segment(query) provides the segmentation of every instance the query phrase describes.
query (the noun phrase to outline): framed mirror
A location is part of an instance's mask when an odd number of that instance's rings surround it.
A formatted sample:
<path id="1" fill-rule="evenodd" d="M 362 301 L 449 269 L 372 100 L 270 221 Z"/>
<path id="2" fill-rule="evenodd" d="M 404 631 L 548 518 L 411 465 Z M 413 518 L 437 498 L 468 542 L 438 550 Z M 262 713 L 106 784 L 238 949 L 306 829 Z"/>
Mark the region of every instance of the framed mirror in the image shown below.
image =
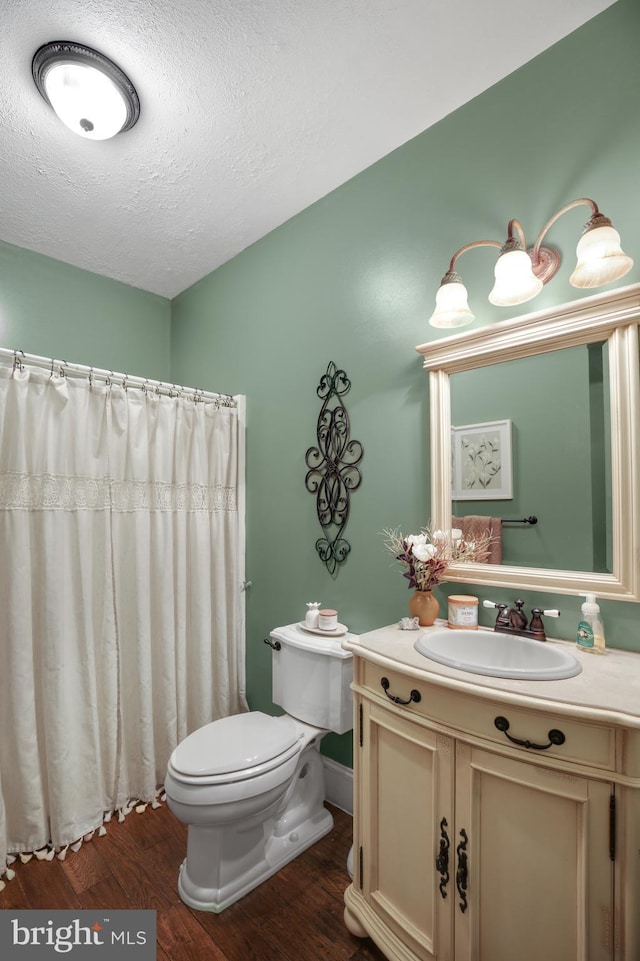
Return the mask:
<path id="1" fill-rule="evenodd" d="M 429 375 L 431 483 L 431 523 L 434 529 L 450 529 L 462 517 L 477 521 L 499 519 L 501 563 L 470 563 L 451 565 L 449 579 L 454 582 L 572 594 L 594 592 L 601 598 L 640 601 L 640 551 L 638 450 L 640 413 L 638 326 L 640 322 L 640 283 L 417 346 Z"/>

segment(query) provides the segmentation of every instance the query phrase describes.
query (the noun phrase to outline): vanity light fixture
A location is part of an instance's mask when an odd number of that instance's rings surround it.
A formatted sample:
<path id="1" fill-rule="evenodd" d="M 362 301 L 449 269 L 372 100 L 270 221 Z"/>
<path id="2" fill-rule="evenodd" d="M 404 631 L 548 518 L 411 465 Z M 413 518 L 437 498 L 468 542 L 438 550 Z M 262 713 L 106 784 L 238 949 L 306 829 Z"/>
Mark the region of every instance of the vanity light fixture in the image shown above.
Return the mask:
<path id="1" fill-rule="evenodd" d="M 45 44 L 36 51 L 32 63 L 32 75 L 39 92 L 66 126 L 78 135 L 95 140 L 105 140 L 133 127 L 139 117 L 140 109 L 138 94 L 126 74 L 112 61 L 92 48 L 72 42 L 58 41 Z"/>
<path id="2" fill-rule="evenodd" d="M 625 275 L 633 265 L 633 260 L 622 251 L 620 237 L 608 218 L 600 212 L 596 203 L 588 198 L 581 198 L 566 204 L 544 225 L 532 248 L 527 248 L 523 228 L 517 219 L 509 221 L 506 243 L 489 240 L 474 241 L 458 249 L 454 254 L 436 295 L 436 308 L 429 321 L 431 326 L 445 328 L 465 326 L 475 319 L 469 307 L 467 291 L 455 267 L 458 256 L 473 248 L 483 246 L 492 246 L 501 250 L 495 266 L 495 282 L 488 299 L 493 305 L 509 307 L 527 302 L 537 295 L 558 270 L 560 257 L 554 249 L 542 246 L 542 241 L 550 228 L 563 214 L 577 206 L 585 204 L 591 207 L 591 215 L 585 226 L 577 246 L 577 264 L 570 278 L 570 285 L 579 288 L 594 288 L 614 281 Z"/>

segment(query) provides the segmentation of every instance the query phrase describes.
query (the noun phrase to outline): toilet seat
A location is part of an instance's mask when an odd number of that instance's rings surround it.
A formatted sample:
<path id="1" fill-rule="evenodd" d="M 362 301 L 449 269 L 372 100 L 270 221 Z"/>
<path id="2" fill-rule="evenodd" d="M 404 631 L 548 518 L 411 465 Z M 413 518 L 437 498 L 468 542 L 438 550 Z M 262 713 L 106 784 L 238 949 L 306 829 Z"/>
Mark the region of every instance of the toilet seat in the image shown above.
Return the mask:
<path id="1" fill-rule="evenodd" d="M 174 749 L 169 761 L 169 768 L 173 777 L 182 783 L 203 785 L 224 784 L 258 777 L 277 768 L 300 752 L 303 733 L 288 715 L 276 717 L 255 711 L 223 718 L 210 723 L 192 733 Z"/>

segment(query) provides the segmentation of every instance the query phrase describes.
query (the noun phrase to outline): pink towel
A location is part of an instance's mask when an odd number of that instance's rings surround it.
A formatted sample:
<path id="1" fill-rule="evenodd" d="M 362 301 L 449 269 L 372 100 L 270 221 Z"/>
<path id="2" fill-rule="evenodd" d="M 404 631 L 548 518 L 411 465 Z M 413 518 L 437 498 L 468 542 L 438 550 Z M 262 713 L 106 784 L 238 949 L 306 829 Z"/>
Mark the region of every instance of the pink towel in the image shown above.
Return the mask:
<path id="1" fill-rule="evenodd" d="M 464 541 L 476 540 L 485 535 L 489 536 L 491 540 L 486 556 L 481 562 L 491 564 L 502 564 L 502 519 L 480 515 L 468 515 L 462 518 L 452 518 L 452 526 L 462 530 Z"/>

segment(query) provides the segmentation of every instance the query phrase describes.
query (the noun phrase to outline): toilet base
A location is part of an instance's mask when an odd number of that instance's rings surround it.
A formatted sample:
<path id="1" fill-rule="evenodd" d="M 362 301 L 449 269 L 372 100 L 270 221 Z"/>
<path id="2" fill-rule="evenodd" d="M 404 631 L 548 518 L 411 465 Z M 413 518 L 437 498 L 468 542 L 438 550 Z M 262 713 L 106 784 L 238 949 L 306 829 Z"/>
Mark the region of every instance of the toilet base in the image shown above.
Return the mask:
<path id="1" fill-rule="evenodd" d="M 183 902 L 196 910 L 219 913 L 241 898 L 270 877 L 314 843 L 331 831 L 334 819 L 324 805 L 324 773 L 318 747 L 319 738 L 303 751 L 288 787 L 261 816 L 259 812 L 235 821 L 205 825 L 189 823 L 187 855 L 179 870 L 178 891 Z"/>
<path id="2" fill-rule="evenodd" d="M 333 819 L 329 811 L 324 808 L 324 814 L 309 820 L 285 837 L 270 837 L 265 846 L 264 857 L 249 869 L 219 888 L 207 888 L 193 883 L 189 877 L 186 857 L 181 866 L 178 881 L 178 890 L 180 897 L 185 904 L 197 910 L 215 913 L 220 913 L 266 880 L 333 829 Z"/>

